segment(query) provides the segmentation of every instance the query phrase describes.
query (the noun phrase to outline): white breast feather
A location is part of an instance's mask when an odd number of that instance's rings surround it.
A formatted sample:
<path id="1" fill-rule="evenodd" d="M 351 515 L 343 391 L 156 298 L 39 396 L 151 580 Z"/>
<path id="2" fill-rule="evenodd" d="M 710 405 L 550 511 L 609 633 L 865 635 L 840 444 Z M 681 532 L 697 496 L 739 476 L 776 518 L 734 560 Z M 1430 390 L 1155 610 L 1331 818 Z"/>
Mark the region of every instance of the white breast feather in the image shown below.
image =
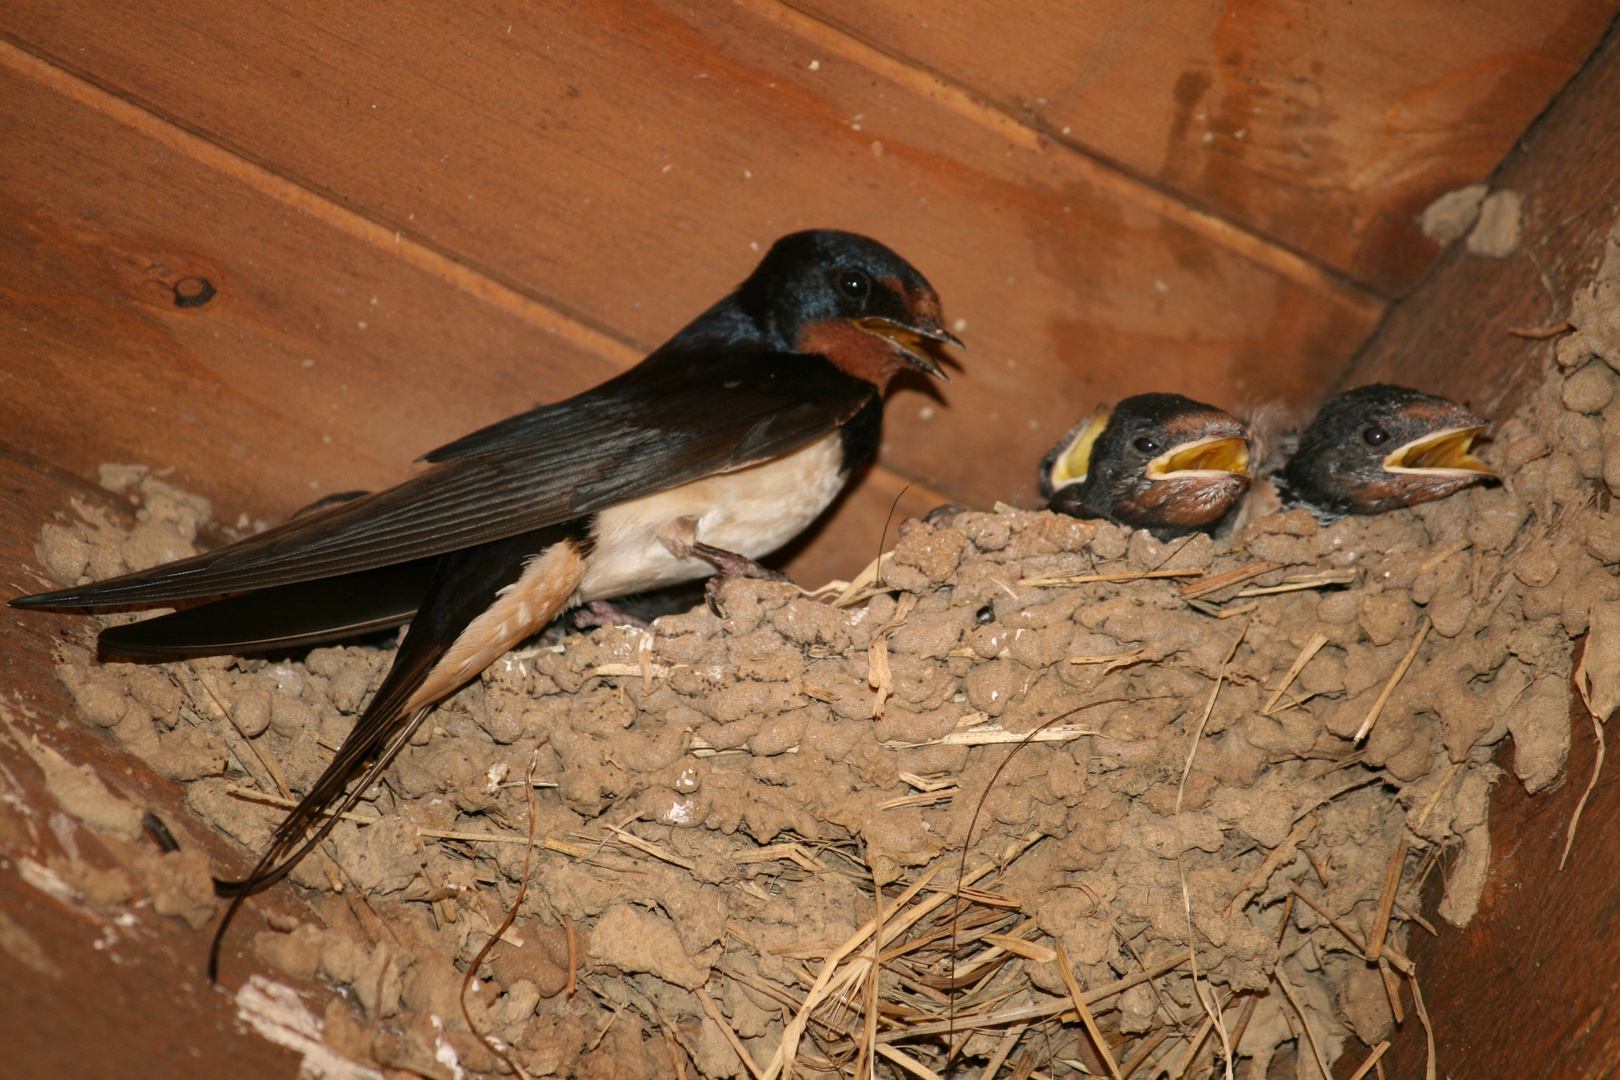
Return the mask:
<path id="1" fill-rule="evenodd" d="M 686 517 L 697 518 L 696 539 L 711 546 L 756 559 L 777 549 L 809 525 L 832 501 L 844 482 L 841 434 L 834 432 L 792 454 L 732 472 L 714 475 L 601 512 L 597 519 L 590 565 L 576 595 L 579 602 L 610 598 L 708 576 L 716 572 L 713 564 L 696 557 L 677 559 L 657 536 L 667 523 Z"/>

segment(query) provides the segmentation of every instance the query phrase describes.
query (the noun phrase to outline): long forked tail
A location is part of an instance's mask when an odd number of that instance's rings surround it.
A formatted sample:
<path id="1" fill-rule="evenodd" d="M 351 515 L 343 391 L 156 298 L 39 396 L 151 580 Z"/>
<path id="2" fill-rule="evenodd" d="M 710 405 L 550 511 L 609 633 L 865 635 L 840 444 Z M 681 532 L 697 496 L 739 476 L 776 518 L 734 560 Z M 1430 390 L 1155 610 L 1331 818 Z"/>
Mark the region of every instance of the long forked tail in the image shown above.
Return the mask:
<path id="1" fill-rule="evenodd" d="M 276 830 L 270 846 L 247 877 L 239 881 L 215 880 L 215 895 L 232 900 L 211 944 L 207 974 L 215 981 L 223 936 L 246 898 L 280 881 L 319 844 L 374 784 L 419 727 L 431 708 L 477 675 L 493 659 L 548 622 L 562 608 L 584 572 L 583 533 L 577 523 L 568 523 L 440 556 L 417 613 L 382 684 L 324 772 Z"/>
<path id="2" fill-rule="evenodd" d="M 328 809 L 343 789 L 340 781 L 348 779 L 329 768 L 318 783 L 276 830 L 270 847 L 247 877 L 238 881 L 214 880 L 214 894 L 231 902 L 211 942 L 208 961 L 209 982 L 216 982 L 219 955 L 225 933 L 245 899 L 278 883 L 322 842 L 342 818 L 372 786 L 419 727 L 432 708 L 421 706 L 393 736 L 361 778 L 335 808 Z M 321 822 L 312 835 L 304 836 L 315 821 Z"/>
<path id="3" fill-rule="evenodd" d="M 438 560 L 427 558 L 337 577 L 277 586 L 185 608 L 168 614 L 103 630 L 98 638 L 98 651 L 103 660 L 163 661 L 210 655 L 291 651 L 395 627 L 409 620 L 422 602 Z"/>

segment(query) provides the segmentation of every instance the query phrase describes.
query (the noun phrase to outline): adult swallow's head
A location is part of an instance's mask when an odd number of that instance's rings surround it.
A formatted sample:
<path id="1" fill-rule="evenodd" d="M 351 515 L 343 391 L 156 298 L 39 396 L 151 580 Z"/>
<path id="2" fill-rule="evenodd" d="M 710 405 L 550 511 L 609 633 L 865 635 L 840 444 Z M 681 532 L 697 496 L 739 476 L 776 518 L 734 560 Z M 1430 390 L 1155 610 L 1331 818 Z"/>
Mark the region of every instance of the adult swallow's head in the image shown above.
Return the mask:
<path id="1" fill-rule="evenodd" d="M 1399 386 L 1375 383 L 1343 392 L 1325 403 L 1301 437 L 1298 448 L 1282 472 L 1284 496 L 1329 513 L 1373 514 L 1442 498 L 1468 485 L 1494 478 L 1496 474 L 1470 453 L 1474 440 L 1488 423 L 1452 401 Z"/>
<path id="2" fill-rule="evenodd" d="M 910 367 L 943 379 L 945 374 L 929 351 L 930 343 L 962 344 L 945 328 L 939 298 L 930 284 L 916 269 L 884 245 L 857 234 L 830 230 L 813 230 L 790 234 L 777 241 L 737 293 L 737 301 L 753 319 L 792 351 L 821 355 L 846 372 L 884 387 L 895 374 Z"/>
<path id="3" fill-rule="evenodd" d="M 1040 482 L 1053 510 L 1084 517 L 1102 516 L 1167 537 L 1214 526 L 1250 488 L 1248 430 L 1243 423 L 1222 410 L 1175 394 L 1151 393 L 1126 398 L 1111 409 L 1104 406 L 1066 435 L 1042 462 Z"/>

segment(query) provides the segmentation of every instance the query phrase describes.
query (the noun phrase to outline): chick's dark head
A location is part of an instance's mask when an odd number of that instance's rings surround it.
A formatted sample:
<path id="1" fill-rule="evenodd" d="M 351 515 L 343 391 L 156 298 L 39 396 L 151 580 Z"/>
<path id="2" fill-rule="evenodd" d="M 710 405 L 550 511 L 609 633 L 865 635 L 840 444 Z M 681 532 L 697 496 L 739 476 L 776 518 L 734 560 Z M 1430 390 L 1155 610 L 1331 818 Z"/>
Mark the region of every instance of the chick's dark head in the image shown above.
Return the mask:
<path id="1" fill-rule="evenodd" d="M 910 366 L 940 378 L 946 377 L 931 353 L 931 343 L 962 344 L 946 328 L 939 298 L 924 276 L 888 247 L 861 235 L 831 230 L 812 230 L 791 234 L 778 240 L 737 292 L 736 301 L 762 331 L 786 350 L 821 355 L 848 373 L 885 387 L 894 374 Z"/>
<path id="2" fill-rule="evenodd" d="M 1163 538 L 1212 527 L 1233 508 L 1250 486 L 1248 432 L 1244 424 L 1222 410 L 1175 394 L 1151 393 L 1126 398 L 1108 411 L 1102 410 L 1072 431 L 1043 461 L 1041 481 L 1052 509 L 1082 517 L 1105 517 L 1133 527 L 1147 528 Z"/>
<path id="3" fill-rule="evenodd" d="M 1474 440 L 1488 423 L 1448 399 L 1389 384 L 1371 384 L 1343 392 L 1326 402 L 1300 439 L 1299 446 L 1283 471 L 1281 486 L 1284 499 L 1300 503 L 1327 515 L 1373 514 L 1443 498 L 1464 487 L 1496 477 L 1494 471 L 1470 454 Z"/>

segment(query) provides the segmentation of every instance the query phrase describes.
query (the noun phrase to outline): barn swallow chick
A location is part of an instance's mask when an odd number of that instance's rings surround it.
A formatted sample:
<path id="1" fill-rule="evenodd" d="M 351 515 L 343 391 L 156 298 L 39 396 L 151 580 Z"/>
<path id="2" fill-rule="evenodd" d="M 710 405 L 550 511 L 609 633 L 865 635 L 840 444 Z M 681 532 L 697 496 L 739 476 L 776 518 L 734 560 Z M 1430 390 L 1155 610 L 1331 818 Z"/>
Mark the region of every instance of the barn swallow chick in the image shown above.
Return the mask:
<path id="1" fill-rule="evenodd" d="M 706 577 L 772 574 L 753 561 L 780 547 L 816 519 L 878 443 L 885 388 L 908 368 L 944 378 L 931 350 L 960 342 L 946 330 L 937 294 L 920 273 L 888 248 L 861 235 L 809 230 L 780 239 L 743 283 L 633 368 L 582 394 L 496 423 L 425 455 L 431 467 L 393 488 L 320 503 L 271 530 L 205 554 L 99 583 L 11 601 L 18 608 L 117 610 L 208 602 L 101 633 L 102 655 L 147 660 L 300 647 L 410 622 L 386 676 L 329 766 L 275 832 L 268 849 L 245 880 L 214 883 L 231 904 L 214 938 L 208 973 L 214 978 L 222 935 L 243 900 L 283 878 L 375 782 L 435 706 L 565 609 Z"/>
<path id="2" fill-rule="evenodd" d="M 1040 484 L 1052 510 L 1078 517 L 1103 518 L 1150 531 L 1161 540 L 1215 527 L 1250 487 L 1247 426 L 1224 411 L 1175 394 L 1149 393 L 1126 398 L 1110 409 L 1104 405 L 1064 437 L 1042 462 Z"/>
<path id="3" fill-rule="evenodd" d="M 1370 384 L 1344 392 L 1327 401 L 1303 433 L 1279 480 L 1279 492 L 1285 504 L 1307 507 L 1325 522 L 1353 514 L 1373 514 L 1443 498 L 1469 485 L 1497 478 L 1492 469 L 1471 455 L 1472 444 L 1488 423 L 1450 400 L 1394 385 Z"/>

